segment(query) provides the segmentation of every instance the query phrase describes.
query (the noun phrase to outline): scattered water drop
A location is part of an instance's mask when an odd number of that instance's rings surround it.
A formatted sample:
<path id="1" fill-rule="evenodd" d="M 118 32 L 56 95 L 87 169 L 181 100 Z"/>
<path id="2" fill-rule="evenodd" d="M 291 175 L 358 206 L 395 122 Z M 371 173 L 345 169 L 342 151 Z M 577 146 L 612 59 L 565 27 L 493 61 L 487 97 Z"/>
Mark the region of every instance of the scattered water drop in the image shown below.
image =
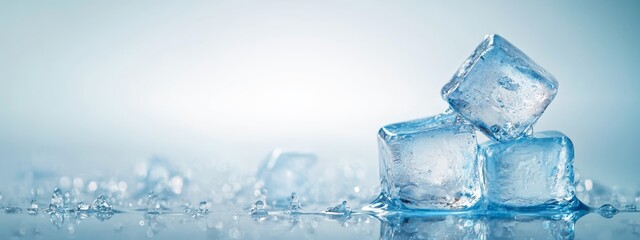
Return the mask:
<path id="1" fill-rule="evenodd" d="M 27 208 L 27 211 L 29 215 L 37 215 L 38 213 L 38 204 L 36 199 L 32 200 L 29 208 Z"/>
<path id="2" fill-rule="evenodd" d="M 341 214 L 347 215 L 351 213 L 351 209 L 350 208 L 347 204 L 347 201 L 343 201 L 342 203 L 331 208 L 328 208 L 326 212 L 328 213 L 332 213 Z"/>
<path id="3" fill-rule="evenodd" d="M 293 214 L 293 212 L 297 212 L 302 209 L 301 208 L 301 207 L 299 199 L 296 193 L 294 191 L 292 194 L 291 192 L 290 202 L 288 208 Z"/>
<path id="4" fill-rule="evenodd" d="M 3 210 L 4 214 L 18 214 L 22 213 L 22 209 L 18 207 L 12 206 L 7 206 L 6 208 L 5 206 Z"/>
<path id="5" fill-rule="evenodd" d="M 618 210 L 616 208 L 609 204 L 603 204 L 597 211 L 597 213 L 606 218 L 611 218 L 618 213 Z"/>
<path id="6" fill-rule="evenodd" d="M 268 215 L 268 213 L 265 209 L 265 205 L 263 201 L 261 200 L 257 200 L 253 205 L 251 209 L 250 214 L 255 216 L 256 215 Z"/>
<path id="7" fill-rule="evenodd" d="M 636 205 L 632 204 L 629 204 L 625 206 L 625 211 L 633 212 L 637 211 L 637 209 Z"/>
<path id="8" fill-rule="evenodd" d="M 205 201 L 201 201 L 198 206 L 198 209 L 192 209 L 188 208 L 189 212 L 190 212 L 192 217 L 196 219 L 203 219 L 208 215 L 209 211 L 207 208 L 207 202 Z"/>
<path id="9" fill-rule="evenodd" d="M 79 211 L 88 211 L 90 207 L 91 206 L 83 202 L 79 202 L 81 203 L 78 203 L 76 210 Z"/>

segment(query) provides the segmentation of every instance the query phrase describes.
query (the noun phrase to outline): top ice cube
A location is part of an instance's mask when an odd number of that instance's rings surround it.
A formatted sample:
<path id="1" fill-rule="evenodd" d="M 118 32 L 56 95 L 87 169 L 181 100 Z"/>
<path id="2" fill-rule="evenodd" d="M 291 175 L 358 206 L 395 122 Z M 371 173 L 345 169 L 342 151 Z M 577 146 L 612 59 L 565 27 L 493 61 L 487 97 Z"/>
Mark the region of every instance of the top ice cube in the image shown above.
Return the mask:
<path id="1" fill-rule="evenodd" d="M 557 92 L 558 84 L 556 79 L 509 42 L 500 36 L 494 34 L 486 37 L 448 83 L 442 88 L 442 95 L 452 108 L 491 138 L 498 141 L 507 141 L 517 139 L 527 134 L 554 98 Z"/>

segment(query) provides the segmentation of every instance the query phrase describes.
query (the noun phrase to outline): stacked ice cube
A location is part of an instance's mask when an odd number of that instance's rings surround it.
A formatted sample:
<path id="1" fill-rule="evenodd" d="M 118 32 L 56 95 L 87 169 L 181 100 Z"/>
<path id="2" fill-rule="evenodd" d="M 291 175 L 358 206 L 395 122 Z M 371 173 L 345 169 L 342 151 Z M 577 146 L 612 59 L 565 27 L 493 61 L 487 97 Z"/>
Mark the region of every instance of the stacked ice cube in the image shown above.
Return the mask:
<path id="1" fill-rule="evenodd" d="M 378 133 L 382 195 L 397 206 L 408 209 L 433 210 L 467 210 L 478 206 L 485 198 L 491 207 L 546 209 L 563 207 L 574 200 L 573 171 L 573 145 L 568 137 L 559 132 L 544 132 L 533 134 L 533 126 L 556 95 L 558 86 L 556 79 L 535 63 L 513 45 L 498 35 L 488 35 L 442 90 L 443 99 L 449 103 L 450 109 L 437 116 L 383 126 Z M 476 135 L 477 129 L 489 137 L 490 141 L 478 146 Z"/>

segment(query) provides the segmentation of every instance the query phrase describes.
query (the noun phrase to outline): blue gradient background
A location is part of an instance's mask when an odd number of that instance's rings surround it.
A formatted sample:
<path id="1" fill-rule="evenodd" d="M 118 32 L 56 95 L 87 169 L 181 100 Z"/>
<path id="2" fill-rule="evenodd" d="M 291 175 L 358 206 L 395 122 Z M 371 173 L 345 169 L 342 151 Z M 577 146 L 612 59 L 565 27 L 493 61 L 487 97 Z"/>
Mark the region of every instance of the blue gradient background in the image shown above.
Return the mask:
<path id="1" fill-rule="evenodd" d="M 249 167 L 237 170 L 253 171 L 263 157 L 274 147 L 316 152 L 326 165 L 346 160 L 369 166 L 367 180 L 377 185 L 377 153 L 375 137 L 378 128 L 384 124 L 437 114 L 446 108 L 439 91 L 486 34 L 497 33 L 508 39 L 556 77 L 560 84 L 558 95 L 536 126 L 535 130 L 560 130 L 572 138 L 576 147 L 576 167 L 581 174 L 609 185 L 636 188 L 640 185 L 638 151 L 640 80 L 636 77 L 640 64 L 640 6 L 637 1 L 539 1 L 527 3 L 506 1 L 431 3 L 420 1 L 383 2 L 379 1 L 310 2 L 304 1 L 231 1 L 227 2 L 113 1 L 1 1 L 0 6 L 0 153 L 2 185 L 10 184 L 7 173 L 35 166 L 59 171 L 109 174 L 155 154 L 194 166 L 206 161 L 230 161 Z"/>

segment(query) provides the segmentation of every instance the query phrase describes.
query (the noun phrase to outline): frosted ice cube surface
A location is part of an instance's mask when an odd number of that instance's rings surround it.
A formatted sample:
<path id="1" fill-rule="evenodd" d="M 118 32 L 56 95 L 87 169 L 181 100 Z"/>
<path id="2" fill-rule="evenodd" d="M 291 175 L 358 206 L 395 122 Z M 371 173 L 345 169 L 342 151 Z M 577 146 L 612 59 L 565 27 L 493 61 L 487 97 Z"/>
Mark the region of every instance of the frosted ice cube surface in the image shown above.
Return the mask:
<path id="1" fill-rule="evenodd" d="M 443 97 L 453 109 L 494 140 L 503 141 L 513 140 L 526 135 L 554 98 L 557 92 L 558 85 L 557 80 L 504 38 L 497 35 L 489 35 L 484 40 L 475 50 L 449 82 L 443 87 L 442 92 Z"/>
<path id="2" fill-rule="evenodd" d="M 378 137 L 380 160 L 380 172 L 383 194 L 387 195 L 390 200 L 400 203 L 403 207 L 410 209 L 441 210 L 456 210 L 469 208 L 475 204 L 481 196 L 481 184 L 477 154 L 477 142 L 474 127 L 453 112 L 447 111 L 446 113 L 433 117 L 388 125 L 380 129 Z"/>
<path id="3" fill-rule="evenodd" d="M 560 207 L 574 199 L 574 177 L 573 164 L 574 152 L 573 145 L 570 139 L 561 132 L 549 131 L 537 133 L 530 137 L 508 142 L 490 142 L 482 145 L 481 150 L 485 163 L 485 172 L 487 195 L 488 200 L 493 204 L 509 207 L 534 207 L 541 206 Z"/>

